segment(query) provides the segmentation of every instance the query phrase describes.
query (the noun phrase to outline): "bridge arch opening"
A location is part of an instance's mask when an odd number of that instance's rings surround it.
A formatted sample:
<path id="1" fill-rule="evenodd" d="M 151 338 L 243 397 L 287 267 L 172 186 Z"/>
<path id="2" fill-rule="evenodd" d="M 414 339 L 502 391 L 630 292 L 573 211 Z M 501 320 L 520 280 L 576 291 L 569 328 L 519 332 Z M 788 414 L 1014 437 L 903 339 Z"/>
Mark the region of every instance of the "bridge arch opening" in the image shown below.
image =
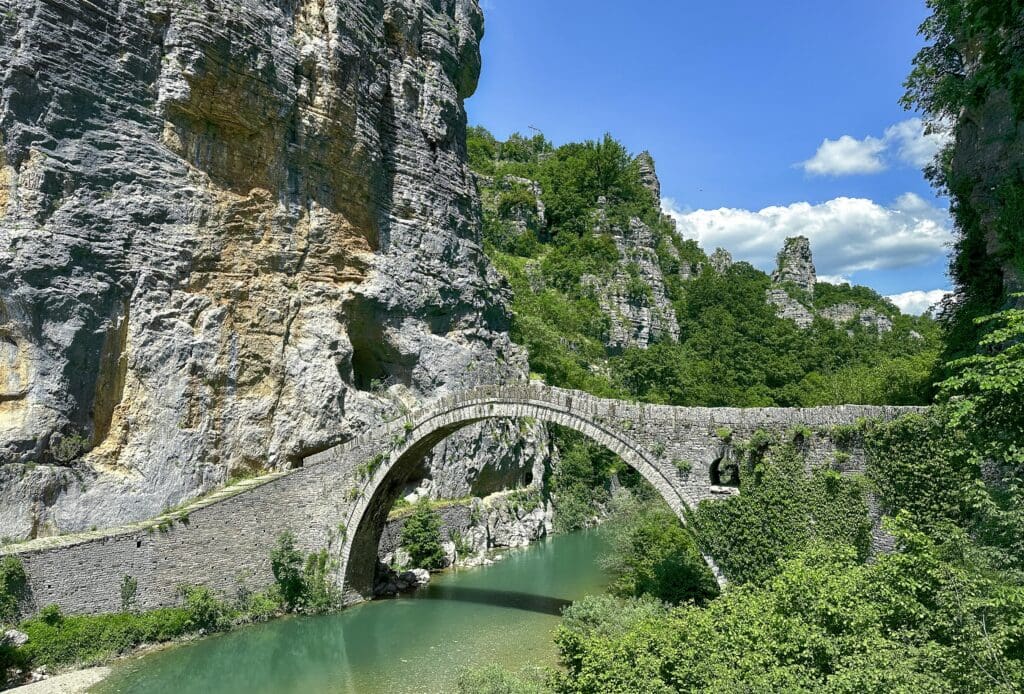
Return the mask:
<path id="1" fill-rule="evenodd" d="M 715 486 L 731 487 L 738 488 L 740 484 L 740 476 L 738 463 L 727 456 L 722 456 L 715 459 L 712 463 L 709 470 L 710 479 L 710 483 Z"/>
<path id="2" fill-rule="evenodd" d="M 350 514 L 347 527 L 351 529 L 342 552 L 340 578 L 346 602 L 354 602 L 372 598 L 378 566 L 378 547 L 390 510 L 405 488 L 406 479 L 417 469 L 425 455 L 446 438 L 468 426 L 489 419 L 520 419 L 529 417 L 544 423 L 560 425 L 576 431 L 612 452 L 650 484 L 678 517 L 685 522 L 685 512 L 694 505 L 668 470 L 658 465 L 654 455 L 621 431 L 604 425 L 599 421 L 545 401 L 494 400 L 462 403 L 414 423 L 406 424 L 404 444 L 392 453 L 370 481 Z M 533 483 L 531 474 L 523 479 L 526 484 Z M 718 575 L 716 567 L 708 560 L 713 572 Z"/>

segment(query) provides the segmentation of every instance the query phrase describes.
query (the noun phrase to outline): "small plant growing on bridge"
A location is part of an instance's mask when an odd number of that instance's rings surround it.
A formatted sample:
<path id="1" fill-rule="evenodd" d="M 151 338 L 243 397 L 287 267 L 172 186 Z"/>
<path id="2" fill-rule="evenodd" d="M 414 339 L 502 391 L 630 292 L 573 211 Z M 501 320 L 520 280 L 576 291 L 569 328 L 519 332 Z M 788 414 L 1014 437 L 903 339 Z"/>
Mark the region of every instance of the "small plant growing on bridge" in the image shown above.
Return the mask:
<path id="1" fill-rule="evenodd" d="M 800 445 L 809 440 L 813 435 L 813 431 L 805 425 L 796 425 L 790 432 L 790 439 L 795 445 Z"/>
<path id="2" fill-rule="evenodd" d="M 131 612 L 135 606 L 136 602 L 138 587 L 138 580 L 127 574 L 123 576 L 120 587 L 121 607 L 121 612 Z"/>
<path id="3" fill-rule="evenodd" d="M 676 469 L 680 472 L 684 474 L 688 474 L 692 471 L 693 467 L 692 463 L 690 461 L 679 459 L 673 459 L 672 463 Z"/>
<path id="4" fill-rule="evenodd" d="M 415 428 L 415 424 L 410 420 L 406 420 L 403 425 L 404 430 L 408 436 Z"/>
<path id="5" fill-rule="evenodd" d="M 346 500 L 350 502 L 354 502 L 362 496 L 362 491 L 357 487 L 352 487 L 347 490 L 345 496 Z"/>
<path id="6" fill-rule="evenodd" d="M 666 445 L 660 441 L 656 441 L 652 447 L 652 453 L 658 458 L 663 458 L 666 450 Z"/>
<path id="7" fill-rule="evenodd" d="M 303 578 L 303 592 L 302 599 L 304 612 L 321 613 L 327 612 L 334 608 L 339 602 L 336 590 L 329 580 L 329 571 L 333 568 L 325 549 L 311 554 L 307 557 Z"/>
<path id="8" fill-rule="evenodd" d="M 283 607 L 289 612 L 300 611 L 319 613 L 333 609 L 339 603 L 337 592 L 331 583 L 329 574 L 334 567 L 326 550 L 312 553 L 306 557 L 296 548 L 294 534 L 287 530 L 279 536 L 271 554 L 271 566 L 275 581 L 275 587 Z"/>
<path id="9" fill-rule="evenodd" d="M 360 479 L 369 479 L 378 470 L 385 459 L 384 454 L 379 453 L 358 468 L 357 471 Z"/>
<path id="10" fill-rule="evenodd" d="M 441 540 L 441 526 L 442 520 L 439 514 L 431 508 L 429 500 L 424 498 L 418 501 L 412 514 L 406 519 L 401 532 L 401 546 L 409 555 L 413 566 L 429 569 L 438 569 L 444 566 L 445 554 Z"/>
<path id="11" fill-rule="evenodd" d="M 716 436 L 721 440 L 726 443 L 732 442 L 733 430 L 727 426 L 716 428 L 715 432 Z"/>
<path id="12" fill-rule="evenodd" d="M 856 424 L 840 424 L 832 426 L 827 433 L 835 445 L 841 447 L 848 447 L 854 443 L 858 432 Z"/>
<path id="13" fill-rule="evenodd" d="M 751 437 L 749 444 L 751 449 L 755 451 L 763 450 L 769 447 L 774 443 L 775 439 L 773 435 L 764 429 L 757 429 Z"/>

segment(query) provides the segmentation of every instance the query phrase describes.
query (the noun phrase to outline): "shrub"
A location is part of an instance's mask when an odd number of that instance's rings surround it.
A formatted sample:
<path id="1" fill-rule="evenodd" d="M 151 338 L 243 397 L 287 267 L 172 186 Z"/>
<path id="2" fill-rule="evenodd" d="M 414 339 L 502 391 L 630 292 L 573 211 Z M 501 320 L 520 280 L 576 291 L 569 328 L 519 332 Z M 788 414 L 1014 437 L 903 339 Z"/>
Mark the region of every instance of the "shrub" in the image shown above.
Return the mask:
<path id="1" fill-rule="evenodd" d="M 20 649 L 25 660 L 33 666 L 55 667 L 75 664 L 88 665 L 102 662 L 114 656 L 125 653 L 141 644 L 167 641 L 190 632 L 193 616 L 184 608 L 165 608 L 139 614 L 123 613 L 100 615 L 79 615 L 65 616 L 54 622 L 54 613 L 23 622 L 20 628 L 30 637 L 28 643 Z"/>
<path id="2" fill-rule="evenodd" d="M 14 622 L 18 616 L 20 602 L 27 587 L 27 577 L 21 560 L 14 556 L 5 556 L 0 561 L 0 624 Z"/>
<path id="3" fill-rule="evenodd" d="M 138 580 L 129 575 L 124 575 L 120 586 L 121 608 L 122 612 L 126 612 L 131 611 L 136 601 L 138 586 Z"/>
<path id="4" fill-rule="evenodd" d="M 285 609 L 292 611 L 301 606 L 305 589 L 303 578 L 303 560 L 302 553 L 296 548 L 294 534 L 290 531 L 286 531 L 278 537 L 270 556 L 272 572 Z"/>
<path id="5" fill-rule="evenodd" d="M 552 691 L 544 685 L 542 677 L 538 674 L 514 674 L 504 671 L 500 667 L 492 665 L 487 667 L 465 671 L 460 674 L 457 684 L 457 693 L 462 694 L 545 694 Z"/>
<path id="6" fill-rule="evenodd" d="M 670 603 L 693 601 L 703 603 L 719 594 L 717 583 L 700 554 L 692 536 L 664 503 L 654 504 L 639 501 L 626 491 L 616 495 L 613 500 L 613 513 L 609 524 L 612 533 L 610 550 L 600 561 L 611 579 L 610 592 L 622 597 L 638 597 L 646 595 Z"/>
<path id="7" fill-rule="evenodd" d="M 794 445 L 787 443 L 770 450 L 771 462 L 757 466 L 756 473 L 745 482 L 742 494 L 727 499 L 701 503 L 689 519 L 699 546 L 704 553 L 713 557 L 730 581 L 740 583 L 763 581 L 775 573 L 780 562 L 791 556 L 815 539 L 855 547 L 861 559 L 867 555 L 870 542 L 870 522 L 862 484 L 857 480 L 840 476 L 829 470 L 819 470 L 809 477 L 806 473 L 804 459 Z"/>
<path id="8" fill-rule="evenodd" d="M 458 531 L 452 531 L 451 536 L 451 541 L 453 542 L 457 556 L 461 558 L 472 554 L 472 547 L 462 533 Z"/>
<path id="9" fill-rule="evenodd" d="M 303 596 L 302 600 L 305 611 L 319 614 L 327 612 L 333 609 L 338 605 L 339 601 L 336 589 L 330 580 L 329 572 L 331 567 L 326 549 L 310 554 L 307 558 L 303 578 Z"/>
<path id="10" fill-rule="evenodd" d="M 187 625 L 190 630 L 223 631 L 229 629 L 232 625 L 235 615 L 232 609 L 225 603 L 217 598 L 210 589 L 204 586 L 186 586 L 180 587 L 180 593 L 184 600 L 184 605 L 188 618 Z"/>
<path id="11" fill-rule="evenodd" d="M 406 519 L 401 532 L 401 546 L 409 555 L 413 566 L 429 569 L 438 569 L 444 566 L 445 555 L 441 540 L 441 517 L 436 511 L 432 509 L 428 499 L 424 498 L 417 502 L 413 511 Z"/>
<path id="12" fill-rule="evenodd" d="M 59 606 L 55 604 L 48 604 L 42 608 L 39 614 L 39 618 L 45 623 L 50 626 L 57 626 L 63 621 L 64 617 Z"/>

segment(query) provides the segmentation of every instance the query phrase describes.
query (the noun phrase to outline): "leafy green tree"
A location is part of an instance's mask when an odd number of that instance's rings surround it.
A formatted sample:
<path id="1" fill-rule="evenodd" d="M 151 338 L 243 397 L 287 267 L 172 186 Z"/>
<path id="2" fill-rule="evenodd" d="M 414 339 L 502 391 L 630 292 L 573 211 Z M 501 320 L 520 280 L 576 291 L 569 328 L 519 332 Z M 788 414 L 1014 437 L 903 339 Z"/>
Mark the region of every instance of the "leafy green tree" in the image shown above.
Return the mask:
<path id="1" fill-rule="evenodd" d="M 622 493 L 613 498 L 613 512 L 609 520 L 611 539 L 609 551 L 602 559 L 602 565 L 611 580 L 610 592 L 621 597 L 651 596 L 661 601 L 676 604 L 688 601 L 704 604 L 719 594 L 715 578 L 701 556 L 692 536 L 668 507 L 653 495 L 641 499 L 634 494 Z"/>
<path id="2" fill-rule="evenodd" d="M 794 692 L 931 691 L 1017 691 L 1024 681 L 1019 643 L 1024 631 L 1024 590 L 989 579 L 984 557 L 971 554 L 965 536 L 938 545 L 903 521 L 891 526 L 901 544 L 901 551 L 879 557 L 873 564 L 860 563 L 853 547 L 817 544 L 782 563 L 779 573 L 761 583 L 731 589 L 704 607 L 690 606 L 672 608 L 649 602 L 611 602 L 607 597 L 589 598 L 569 608 L 556 637 L 565 671 L 555 676 L 556 692 L 790 691 Z"/>
<path id="3" fill-rule="evenodd" d="M 953 142 L 965 145 L 969 153 L 954 159 L 952 144 L 927 171 L 937 189 L 949 194 L 956 235 L 950 270 L 958 292 L 943 308 L 943 321 L 947 331 L 947 355 L 960 356 L 972 353 L 980 335 L 974 319 L 1007 306 L 1007 292 L 1024 270 L 1024 181 L 1019 154 L 1019 129 L 1024 110 L 1024 52 L 1020 34 L 1021 12 L 1018 0 L 927 0 L 931 13 L 919 30 L 927 42 L 914 59 L 914 67 L 905 84 L 904 106 L 923 110 L 931 129 L 946 129 L 952 124 Z M 1000 156 L 991 156 L 977 167 L 970 160 L 983 160 L 986 155 L 969 152 L 979 138 L 986 143 L 1006 143 Z M 983 139 L 978 134 L 978 123 L 986 123 Z"/>
<path id="4" fill-rule="evenodd" d="M 27 585 L 27 576 L 22 563 L 18 557 L 8 555 L 0 559 L 0 624 L 13 622 L 18 616 L 20 602 L 24 595 Z"/>
<path id="5" fill-rule="evenodd" d="M 305 586 L 303 575 L 303 555 L 296 547 L 294 534 L 290 531 L 286 531 L 277 537 L 276 543 L 271 552 L 270 559 L 272 572 L 283 603 L 287 610 L 292 611 L 302 606 L 304 600 Z"/>
<path id="6" fill-rule="evenodd" d="M 443 568 L 445 556 L 441 538 L 441 528 L 442 520 L 439 514 L 431 507 L 428 499 L 424 498 L 417 502 L 413 511 L 405 520 L 400 536 L 402 548 L 409 553 L 413 566 L 430 570 Z"/>

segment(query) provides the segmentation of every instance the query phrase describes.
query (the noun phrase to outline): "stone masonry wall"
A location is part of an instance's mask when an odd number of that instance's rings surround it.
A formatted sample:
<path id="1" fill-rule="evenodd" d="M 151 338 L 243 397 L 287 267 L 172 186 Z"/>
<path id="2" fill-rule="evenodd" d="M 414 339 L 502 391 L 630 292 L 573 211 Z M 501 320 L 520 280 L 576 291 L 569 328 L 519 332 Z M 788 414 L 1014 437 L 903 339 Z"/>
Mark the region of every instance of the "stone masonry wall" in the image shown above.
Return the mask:
<path id="1" fill-rule="evenodd" d="M 53 602 L 69 613 L 111 612 L 120 608 L 119 584 L 126 574 L 138 579 L 138 605 L 142 609 L 177 603 L 177 588 L 184 583 L 201 583 L 228 597 L 241 585 L 258 590 L 272 583 L 268 555 L 277 536 L 286 529 L 294 532 L 301 550 L 310 551 L 326 548 L 336 561 L 338 581 L 358 600 L 367 567 L 375 567 L 383 519 L 378 528 L 364 519 L 377 515 L 386 520 L 387 508 L 379 509 L 381 488 L 394 483 L 407 462 L 453 432 L 484 419 L 532 417 L 573 427 L 612 449 L 649 479 L 674 509 L 737 492 L 712 486 L 708 470 L 725 446 L 717 430 L 728 426 L 738 440 L 761 428 L 781 434 L 798 425 L 817 431 L 806 443 L 809 465 L 833 465 L 835 446 L 826 435 L 829 427 L 868 418 L 889 419 L 920 408 L 850 406 L 797 409 L 677 408 L 600 399 L 582 393 L 535 386 L 490 386 L 447 396 L 409 414 L 408 418 L 387 423 L 341 446 L 306 459 L 303 467 L 244 482 L 184 508 L 147 522 L 113 530 L 42 539 L 0 549 L 0 555 L 18 554 L 25 564 L 31 591 L 23 608 L 27 614 Z M 846 471 L 860 470 L 864 456 L 854 450 Z M 687 460 L 692 466 L 689 472 L 679 472 L 674 460 Z"/>

